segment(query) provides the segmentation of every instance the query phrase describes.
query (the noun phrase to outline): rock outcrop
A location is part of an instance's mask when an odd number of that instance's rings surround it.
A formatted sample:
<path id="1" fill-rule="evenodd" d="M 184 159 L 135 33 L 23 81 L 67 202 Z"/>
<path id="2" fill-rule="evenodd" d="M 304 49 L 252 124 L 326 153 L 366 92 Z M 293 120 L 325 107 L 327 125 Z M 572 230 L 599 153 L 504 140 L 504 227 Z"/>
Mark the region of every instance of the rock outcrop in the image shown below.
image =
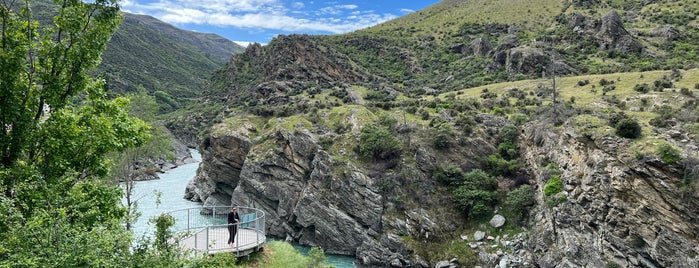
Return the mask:
<path id="1" fill-rule="evenodd" d="M 339 160 L 320 147 L 317 134 L 300 124 L 288 128 L 282 126 L 290 122 L 278 118 L 278 126 L 271 129 L 262 130 L 245 119 L 237 119 L 235 123 L 227 122 L 216 125 L 203 140 L 200 146 L 203 160 L 196 176 L 187 188 L 185 197 L 191 200 L 203 202 L 206 206 L 234 205 L 258 208 L 266 212 L 266 225 L 269 235 L 289 239 L 304 245 L 319 246 L 329 253 L 356 256 L 360 263 L 368 266 L 427 267 L 426 262 L 409 247 L 403 237 L 415 237 L 426 241 L 443 238 L 443 234 L 452 231 L 459 222 L 458 212 L 449 207 L 442 207 L 449 198 L 448 192 L 438 187 L 438 182 L 426 176 L 418 167 L 432 172 L 435 157 L 429 149 L 421 148 L 416 151 L 415 162 L 404 168 L 415 173 L 409 177 L 384 171 L 373 171 L 371 167 L 358 167 L 353 161 Z M 424 208 L 405 207 L 405 202 L 418 203 Z M 350 127 L 352 133 L 359 133 L 360 128 Z M 474 145 L 474 152 L 481 150 Z"/>
<path id="2" fill-rule="evenodd" d="M 590 18 L 578 13 L 572 15 L 569 26 L 573 32 L 581 35 L 585 38 L 589 38 L 594 40 L 598 43 L 600 50 L 616 50 L 629 53 L 639 53 L 643 51 L 643 47 L 625 28 L 622 19 L 616 11 L 612 10 L 600 19 Z"/>
<path id="3" fill-rule="evenodd" d="M 553 163 L 562 169 L 563 192 L 551 198 L 559 199 L 560 204 L 550 207 L 544 199 L 543 194 L 539 193 L 539 209 L 534 215 L 529 244 L 539 267 L 603 267 L 613 265 L 624 267 L 699 267 L 699 227 L 695 224 L 699 216 L 699 196 L 696 192 L 685 194 L 676 186 L 681 177 L 676 166 L 656 165 L 653 159 L 642 161 L 624 153 L 628 145 L 626 139 L 610 136 L 592 140 L 583 135 L 578 135 L 573 128 L 565 128 L 559 133 L 549 132 L 537 126 L 530 126 L 524 132 L 522 157 L 541 191 L 547 179 L 541 172 L 546 164 Z"/>

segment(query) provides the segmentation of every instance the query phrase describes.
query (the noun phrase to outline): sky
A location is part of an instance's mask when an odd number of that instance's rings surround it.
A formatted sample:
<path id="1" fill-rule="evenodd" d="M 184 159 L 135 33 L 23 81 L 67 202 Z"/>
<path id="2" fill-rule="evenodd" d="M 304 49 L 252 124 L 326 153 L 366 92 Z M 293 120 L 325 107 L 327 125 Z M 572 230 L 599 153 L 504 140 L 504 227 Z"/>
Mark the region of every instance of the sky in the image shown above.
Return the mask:
<path id="1" fill-rule="evenodd" d="M 149 15 L 183 29 L 207 33 L 215 33 L 245 46 L 250 42 L 267 43 L 278 34 L 304 33 L 309 34 L 336 34 L 349 32 L 381 23 L 424 8 L 440 1 L 437 0 L 369 0 L 353 1 L 341 0 L 327 1 L 315 0 L 311 1 L 301 0 L 120 0 L 122 10 L 126 12 Z"/>

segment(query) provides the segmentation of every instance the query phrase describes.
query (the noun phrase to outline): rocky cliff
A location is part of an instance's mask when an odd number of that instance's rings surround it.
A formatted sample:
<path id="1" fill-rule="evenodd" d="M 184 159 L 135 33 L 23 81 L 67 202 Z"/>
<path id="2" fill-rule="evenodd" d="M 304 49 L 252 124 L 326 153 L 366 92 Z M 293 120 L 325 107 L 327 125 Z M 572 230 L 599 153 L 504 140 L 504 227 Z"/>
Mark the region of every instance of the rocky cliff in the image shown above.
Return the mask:
<path id="1" fill-rule="evenodd" d="M 609 136 L 593 140 L 569 127 L 554 131 L 546 131 L 537 126 L 526 129 L 523 150 L 523 157 L 541 190 L 546 182 L 541 172 L 548 163 L 555 163 L 562 168 L 563 191 L 556 198 L 566 200 L 552 208 L 543 199 L 543 193 L 539 193 L 539 208 L 533 217 L 530 238 L 531 250 L 534 254 L 536 263 L 541 267 L 603 267 L 616 264 L 620 267 L 698 267 L 699 260 L 699 226 L 695 225 L 699 217 L 699 194 L 695 191 L 683 193 L 678 186 L 683 174 L 684 167 L 677 165 L 663 165 L 660 160 L 654 157 L 639 159 L 628 154 L 628 140 L 617 137 Z"/>
<path id="2" fill-rule="evenodd" d="M 197 175 L 187 188 L 186 198 L 209 205 L 233 205 L 255 207 L 267 212 L 267 228 L 270 235 L 289 239 L 305 245 L 321 246 L 326 252 L 355 256 L 365 265 L 393 265 L 404 267 L 416 265 L 426 267 L 426 261 L 415 254 L 403 237 L 413 236 L 417 239 L 441 239 L 459 225 L 459 211 L 450 204 L 449 193 L 425 172 L 435 168 L 435 156 L 431 149 L 418 146 L 408 163 L 400 163 L 401 168 L 386 171 L 384 166 L 397 164 L 378 162 L 367 165 L 363 161 L 351 160 L 350 152 L 323 149 L 318 140 L 333 134 L 303 123 L 293 123 L 286 119 L 272 119 L 272 123 L 261 124 L 257 119 L 243 119 L 239 118 L 216 125 L 200 146 L 203 159 Z M 361 125 L 353 125 L 348 129 L 357 129 L 335 140 L 347 139 L 355 143 Z M 482 139 L 473 138 L 474 152 L 492 150 Z M 362 112 L 364 108 L 357 107 L 348 118 Z M 264 130 L 269 124 L 275 126 Z"/>

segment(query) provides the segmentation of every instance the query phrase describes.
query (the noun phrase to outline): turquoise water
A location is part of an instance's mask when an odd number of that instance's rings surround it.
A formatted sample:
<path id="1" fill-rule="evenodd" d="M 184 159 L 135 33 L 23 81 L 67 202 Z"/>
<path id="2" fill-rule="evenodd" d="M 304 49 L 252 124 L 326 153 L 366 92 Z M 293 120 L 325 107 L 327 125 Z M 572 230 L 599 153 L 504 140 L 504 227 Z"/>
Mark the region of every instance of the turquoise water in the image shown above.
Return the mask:
<path id="1" fill-rule="evenodd" d="M 195 150 L 189 150 L 196 162 L 194 163 L 183 165 L 159 175 L 160 179 L 156 180 L 136 182 L 133 195 L 135 200 L 138 200 L 137 207 L 141 215 L 134 224 L 134 231 L 137 237 L 144 236 L 151 236 L 154 229 L 153 224 L 149 223 L 149 219 L 166 212 L 184 208 L 189 208 L 201 206 L 201 203 L 189 201 L 183 198 L 186 185 L 196 174 L 197 169 L 201 160 L 200 154 Z M 337 268 L 355 268 L 354 258 L 344 256 L 327 254 L 327 264 L 335 266 Z M 294 247 L 302 253 L 307 255 L 309 248 L 304 246 L 294 245 Z"/>

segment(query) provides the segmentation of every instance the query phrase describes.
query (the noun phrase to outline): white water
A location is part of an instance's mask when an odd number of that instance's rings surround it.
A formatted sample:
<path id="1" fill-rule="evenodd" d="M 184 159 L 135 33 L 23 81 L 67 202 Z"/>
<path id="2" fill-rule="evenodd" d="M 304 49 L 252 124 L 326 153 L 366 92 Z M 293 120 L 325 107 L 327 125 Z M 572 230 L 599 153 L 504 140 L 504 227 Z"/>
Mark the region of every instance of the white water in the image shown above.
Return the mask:
<path id="1" fill-rule="evenodd" d="M 194 163 L 183 165 L 159 175 L 160 180 L 140 181 L 135 183 L 133 196 L 137 202 L 137 208 L 141 215 L 135 223 L 133 229 L 137 238 L 144 236 L 152 236 L 155 227 L 148 220 L 166 212 L 186 208 L 198 207 L 202 206 L 201 203 L 189 201 L 183 198 L 186 185 L 196 174 L 197 169 L 201 160 L 201 156 L 197 150 L 189 149 L 196 162 Z M 355 268 L 354 259 L 350 257 L 327 254 L 327 264 L 340 268 Z M 309 247 L 295 246 L 300 252 L 307 254 Z"/>

